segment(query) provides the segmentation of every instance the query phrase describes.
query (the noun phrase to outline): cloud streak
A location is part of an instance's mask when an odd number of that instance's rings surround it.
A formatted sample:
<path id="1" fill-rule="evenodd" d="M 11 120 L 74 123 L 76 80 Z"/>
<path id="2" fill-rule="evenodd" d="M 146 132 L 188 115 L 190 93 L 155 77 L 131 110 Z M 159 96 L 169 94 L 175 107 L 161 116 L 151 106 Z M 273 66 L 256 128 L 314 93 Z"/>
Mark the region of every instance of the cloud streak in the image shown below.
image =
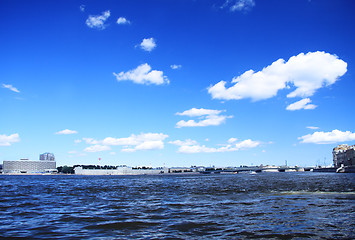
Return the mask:
<path id="1" fill-rule="evenodd" d="M 112 149 L 108 146 L 100 145 L 94 145 L 90 146 L 84 149 L 85 152 L 97 152 L 108 151 Z"/>
<path id="2" fill-rule="evenodd" d="M 170 65 L 171 69 L 176 70 L 176 69 L 180 69 L 182 66 L 183 65 L 172 64 L 174 65 Z"/>
<path id="3" fill-rule="evenodd" d="M 77 134 L 78 132 L 74 130 L 64 129 L 66 130 L 62 130 L 55 133 L 55 134 L 60 135 L 64 135 Z"/>
<path id="4" fill-rule="evenodd" d="M 229 8 L 229 10 L 233 12 L 236 11 L 243 11 L 245 12 L 251 10 L 255 5 L 255 1 L 253 0 L 226 0 L 224 4 L 220 7 L 223 9 L 224 8 Z"/>
<path id="5" fill-rule="evenodd" d="M 306 99 L 303 99 L 287 106 L 286 110 L 292 111 L 304 109 L 308 110 L 311 109 L 315 109 L 317 106 L 313 104 L 309 104 L 311 103 L 311 100 L 308 98 L 304 98 Z"/>
<path id="6" fill-rule="evenodd" d="M 200 108 L 201 109 L 193 108 L 180 113 L 176 113 L 176 115 L 182 116 L 195 117 L 199 117 L 200 121 L 190 120 L 186 121 L 184 120 L 180 120 L 180 121 L 176 123 L 176 128 L 189 127 L 200 127 L 213 126 L 217 126 L 222 124 L 225 123 L 225 122 L 227 118 L 231 118 L 234 116 L 230 116 L 222 115 L 220 114 L 225 111 L 220 110 L 216 110 Z"/>
<path id="7" fill-rule="evenodd" d="M 20 93 L 20 91 L 15 87 L 9 84 L 2 84 L 2 87 L 10 90 L 17 93 Z"/>
<path id="8" fill-rule="evenodd" d="M 313 130 L 315 130 L 319 129 L 319 127 L 313 126 L 307 126 L 306 128 Z"/>

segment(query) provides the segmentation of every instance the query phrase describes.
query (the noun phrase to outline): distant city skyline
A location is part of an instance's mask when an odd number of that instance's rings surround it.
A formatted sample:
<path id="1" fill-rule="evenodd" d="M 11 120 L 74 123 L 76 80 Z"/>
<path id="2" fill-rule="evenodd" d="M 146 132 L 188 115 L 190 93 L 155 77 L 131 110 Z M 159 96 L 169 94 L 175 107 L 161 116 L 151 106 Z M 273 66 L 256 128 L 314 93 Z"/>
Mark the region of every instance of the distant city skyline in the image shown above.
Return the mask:
<path id="1" fill-rule="evenodd" d="M 355 86 L 354 71 L 355 54 L 353 50 L 355 2 L 349 1 L 292 0 L 287 1 L 234 0 L 131 1 L 40 1 L 6 0 L 0 2 L 0 32 L 3 37 L 0 47 L 0 107 L 0 161 L 27 158 L 37 161 L 39 154 L 46 152 L 54 153 L 58 165 L 88 164 L 142 166 L 201 166 L 282 165 L 287 161 L 288 165 L 310 166 L 333 163 L 332 150 L 339 144 L 355 144 L 354 111 L 352 107 Z"/>

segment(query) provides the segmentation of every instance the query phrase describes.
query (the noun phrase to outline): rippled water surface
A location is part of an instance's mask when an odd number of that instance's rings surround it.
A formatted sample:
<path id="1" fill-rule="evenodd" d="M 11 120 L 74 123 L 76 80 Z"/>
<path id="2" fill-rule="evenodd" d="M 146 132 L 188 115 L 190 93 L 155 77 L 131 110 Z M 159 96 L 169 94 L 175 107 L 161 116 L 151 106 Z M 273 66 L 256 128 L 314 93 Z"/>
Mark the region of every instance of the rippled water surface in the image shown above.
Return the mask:
<path id="1" fill-rule="evenodd" d="M 243 239 L 260 238 L 283 239 L 355 239 L 355 174 L 316 173 L 305 172 L 303 173 L 273 173 L 222 175 L 179 175 L 137 176 L 77 176 L 73 175 L 17 176 L 0 175 L 0 238 L 12 237 L 52 239 L 172 239 Z"/>

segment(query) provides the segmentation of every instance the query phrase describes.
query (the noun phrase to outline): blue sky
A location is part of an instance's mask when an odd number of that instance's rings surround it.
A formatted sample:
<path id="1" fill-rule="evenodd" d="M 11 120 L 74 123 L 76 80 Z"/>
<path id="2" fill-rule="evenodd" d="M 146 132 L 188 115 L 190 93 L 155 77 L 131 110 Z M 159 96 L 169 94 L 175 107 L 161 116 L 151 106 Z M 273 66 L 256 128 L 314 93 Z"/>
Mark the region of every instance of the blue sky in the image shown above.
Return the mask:
<path id="1" fill-rule="evenodd" d="M 24 158 L 37 159 L 41 152 L 54 152 L 58 165 L 90 164 L 172 166 L 206 165 L 229 166 L 269 164 L 282 165 L 286 159 L 289 165 L 309 166 L 332 163 L 332 148 L 343 143 L 351 145 L 355 143 L 354 110 L 354 45 L 355 5 L 353 1 L 293 0 L 288 1 L 234 0 L 209 1 L 205 0 L 123 1 L 33 1 L 1 0 L 0 5 L 0 33 L 2 37 L 0 47 L 0 161 Z"/>

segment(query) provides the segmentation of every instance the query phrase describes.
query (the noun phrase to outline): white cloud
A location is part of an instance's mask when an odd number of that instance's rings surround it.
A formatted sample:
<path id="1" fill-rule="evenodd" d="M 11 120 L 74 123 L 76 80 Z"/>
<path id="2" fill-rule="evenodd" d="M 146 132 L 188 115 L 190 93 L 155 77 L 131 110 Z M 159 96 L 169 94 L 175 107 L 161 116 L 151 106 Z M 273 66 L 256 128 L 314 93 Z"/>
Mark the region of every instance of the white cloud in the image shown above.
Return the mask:
<path id="1" fill-rule="evenodd" d="M 245 72 L 240 76 L 233 78 L 232 82 L 234 85 L 228 88 L 225 87 L 226 82 L 222 81 L 208 88 L 208 91 L 214 99 L 233 100 L 237 100 L 246 98 L 250 98 L 254 101 L 263 100 L 276 96 L 279 90 L 296 88 L 295 90 L 288 94 L 287 97 L 307 97 L 311 96 L 319 89 L 325 86 L 329 86 L 335 83 L 339 77 L 343 76 L 347 70 L 347 63 L 343 61 L 336 56 L 328 53 L 319 52 L 310 52 L 306 54 L 302 53 L 292 57 L 286 62 L 282 58 L 276 61 L 259 72 L 255 72 L 251 70 Z"/>
<path id="2" fill-rule="evenodd" d="M 71 150 L 73 151 L 69 151 L 68 154 L 71 154 L 68 156 L 72 158 L 75 157 L 80 157 L 87 156 L 87 153 L 81 152 L 75 151 L 77 150 Z M 89 150 L 90 152 L 90 149 Z"/>
<path id="3" fill-rule="evenodd" d="M 77 139 L 73 141 L 75 142 L 73 143 L 77 144 L 82 142 L 82 140 L 78 139 Z"/>
<path id="4" fill-rule="evenodd" d="M 227 7 L 231 10 L 229 11 L 248 11 L 252 9 L 255 5 L 255 1 L 253 0 L 226 0 L 224 4 L 221 7 L 222 9 Z"/>
<path id="5" fill-rule="evenodd" d="M 178 65 L 174 64 L 169 66 L 172 67 L 170 68 L 175 70 L 178 69 L 182 67 L 182 65 Z"/>
<path id="6" fill-rule="evenodd" d="M 78 132 L 74 130 L 64 129 L 66 130 L 59 131 L 54 134 L 62 135 L 75 134 L 79 133 Z"/>
<path id="7" fill-rule="evenodd" d="M 305 127 L 312 130 L 316 130 L 320 128 L 319 127 L 311 126 L 310 126 Z"/>
<path id="8" fill-rule="evenodd" d="M 14 133 L 16 134 L 12 134 L 8 136 L 6 135 L 0 135 L 0 146 L 11 146 L 12 143 L 20 142 L 20 138 L 18 133 Z"/>
<path id="9" fill-rule="evenodd" d="M 83 138 L 83 141 L 85 141 L 85 143 L 90 144 L 99 144 L 99 141 L 95 140 L 92 138 Z"/>
<path id="10" fill-rule="evenodd" d="M 162 133 L 142 133 L 138 135 L 133 134 L 126 138 L 118 138 L 108 137 L 102 140 L 95 140 L 92 138 L 84 138 L 83 140 L 88 144 L 97 144 L 94 146 L 123 146 L 122 152 L 134 152 L 139 150 L 143 150 L 164 149 L 164 140 L 169 136 Z"/>
<path id="11" fill-rule="evenodd" d="M 105 23 L 106 21 L 110 16 L 110 11 L 108 10 L 104 12 L 103 11 L 102 15 L 90 15 L 86 21 L 86 25 L 91 28 L 95 28 L 101 30 L 105 29 L 106 27 Z"/>
<path id="12" fill-rule="evenodd" d="M 84 12 L 85 11 L 85 7 L 87 6 L 84 5 L 80 5 L 80 7 L 79 7 L 81 12 Z"/>
<path id="13" fill-rule="evenodd" d="M 205 109 L 201 108 L 199 109 L 193 108 L 180 113 L 176 113 L 176 115 L 183 116 L 195 117 L 199 117 L 200 121 L 190 120 L 186 121 L 184 120 L 180 120 L 176 125 L 177 128 L 186 127 L 199 127 L 212 126 L 216 126 L 220 125 L 225 122 L 226 118 L 232 118 L 233 116 L 220 115 L 220 114 L 225 111 L 219 110 Z"/>
<path id="14" fill-rule="evenodd" d="M 179 146 L 185 146 L 196 145 L 198 144 L 195 140 L 187 139 L 183 141 L 179 140 L 171 141 L 168 143 L 173 144 Z"/>
<path id="15" fill-rule="evenodd" d="M 179 146 L 178 152 L 181 153 L 215 153 L 226 152 L 230 152 L 248 149 L 258 147 L 261 143 L 258 141 L 253 141 L 250 139 L 245 140 L 237 143 L 231 144 L 226 144 L 221 147 L 217 148 L 211 147 L 207 147 L 204 145 L 199 145 L 196 141 L 189 139 L 188 139 L 184 141 L 178 140 L 168 142 L 170 143 Z M 231 138 L 232 139 L 234 143 L 236 138 Z"/>
<path id="16" fill-rule="evenodd" d="M 149 52 L 153 50 L 156 46 L 156 44 L 154 38 L 146 38 L 148 39 L 143 39 L 143 40 L 140 45 L 141 48 L 146 51 L 150 51 Z"/>
<path id="17" fill-rule="evenodd" d="M 162 133 L 142 133 L 138 135 L 132 134 L 130 136 L 126 138 L 116 138 L 108 137 L 103 140 L 102 143 L 106 145 L 138 145 L 145 142 L 154 141 L 162 141 L 164 140 L 169 136 Z"/>
<path id="18" fill-rule="evenodd" d="M 237 141 L 239 139 L 235 138 L 230 138 L 228 141 L 228 143 L 233 143 Z"/>
<path id="19" fill-rule="evenodd" d="M 204 145 L 193 145 L 189 146 L 181 146 L 178 150 L 179 153 L 211 153 L 222 152 L 222 149 L 213 148 L 207 147 Z"/>
<path id="20" fill-rule="evenodd" d="M 260 142 L 256 141 L 252 141 L 251 139 L 248 139 L 241 142 L 237 143 L 236 143 L 234 147 L 236 150 L 245 149 L 254 148 L 260 145 Z"/>
<path id="21" fill-rule="evenodd" d="M 343 132 L 336 129 L 331 132 L 314 132 L 313 134 L 309 134 L 298 138 L 303 143 L 327 144 L 331 144 L 333 143 L 351 141 L 355 140 L 355 133 L 353 133 L 349 131 Z"/>
<path id="22" fill-rule="evenodd" d="M 187 110 L 181 113 L 176 113 L 176 115 L 182 116 L 197 117 L 207 115 L 217 115 L 224 111 L 220 110 L 216 110 L 200 108 L 201 109 L 193 108 L 188 110 Z"/>
<path id="23" fill-rule="evenodd" d="M 230 8 L 231 11 L 247 11 L 254 7 L 255 5 L 255 4 L 254 0 L 239 0 L 235 2 Z"/>
<path id="24" fill-rule="evenodd" d="M 117 20 L 117 24 L 123 25 L 126 24 L 130 24 L 130 21 L 123 17 L 119 17 Z"/>
<path id="25" fill-rule="evenodd" d="M 214 126 L 218 126 L 226 122 L 224 121 L 228 118 L 231 118 L 231 116 L 227 116 L 223 115 L 220 116 L 216 115 L 208 115 L 210 116 L 206 116 L 206 118 L 202 120 L 198 121 L 192 120 L 184 121 L 186 120 L 181 120 L 175 124 L 177 128 L 186 127 L 199 127 Z"/>
<path id="26" fill-rule="evenodd" d="M 20 91 L 15 87 L 9 84 L 2 84 L 2 87 L 5 88 L 6 88 L 14 92 L 20 93 Z"/>
<path id="27" fill-rule="evenodd" d="M 135 69 L 131 70 L 127 72 L 113 73 L 113 74 L 119 82 L 120 81 L 128 80 L 138 84 L 157 84 L 155 85 L 168 84 L 169 82 L 167 76 L 164 76 L 163 71 L 151 70 L 151 66 L 146 63 L 141 65 L 140 65 Z"/>
<path id="28" fill-rule="evenodd" d="M 304 98 L 306 99 L 303 99 L 287 106 L 286 110 L 295 111 L 293 110 L 310 109 L 315 109 L 317 106 L 313 104 L 309 104 L 311 103 L 311 100 L 308 98 Z"/>
<path id="29" fill-rule="evenodd" d="M 112 149 L 108 146 L 100 145 L 94 145 L 90 146 L 84 149 L 85 152 L 95 152 L 108 151 Z"/>
<path id="30" fill-rule="evenodd" d="M 164 144 L 163 141 L 159 140 L 157 141 L 146 141 L 138 145 L 133 149 L 138 150 L 147 150 L 158 149 L 162 149 L 164 148 Z"/>

